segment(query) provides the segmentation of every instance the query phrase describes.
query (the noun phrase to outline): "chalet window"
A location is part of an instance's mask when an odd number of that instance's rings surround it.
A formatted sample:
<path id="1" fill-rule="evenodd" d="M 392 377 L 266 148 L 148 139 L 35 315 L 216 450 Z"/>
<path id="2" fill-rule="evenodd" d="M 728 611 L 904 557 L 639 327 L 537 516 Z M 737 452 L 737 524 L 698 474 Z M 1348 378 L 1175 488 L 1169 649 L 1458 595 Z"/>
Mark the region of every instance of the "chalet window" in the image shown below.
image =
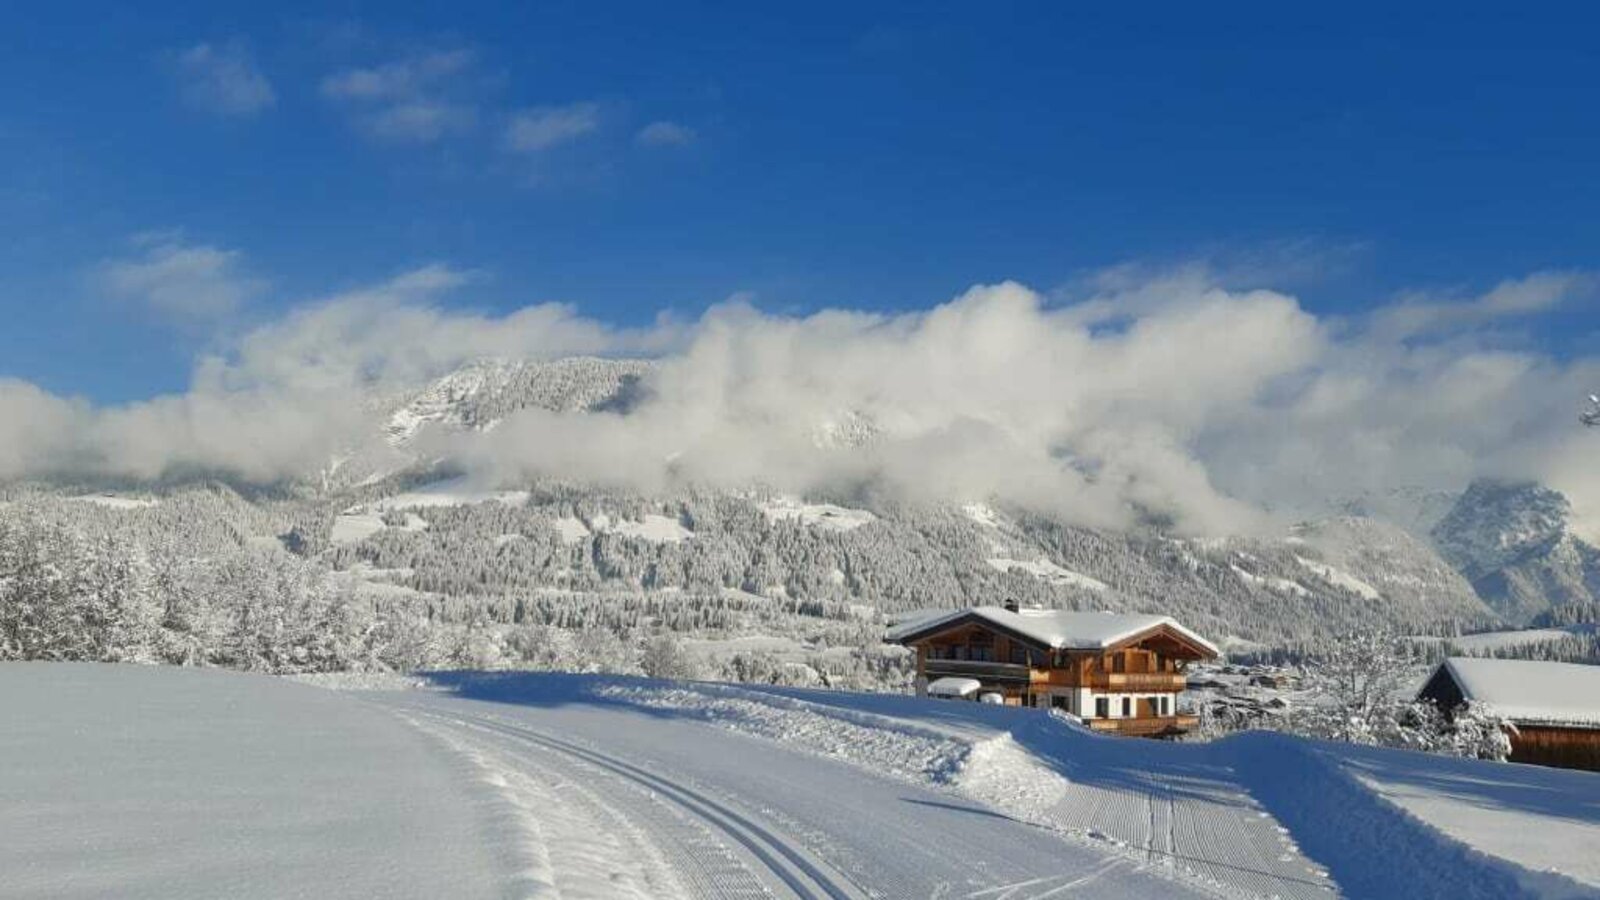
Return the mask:
<path id="1" fill-rule="evenodd" d="M 1010 644 L 1009 660 L 1012 664 L 1025 665 L 1028 661 L 1028 654 L 1026 648 L 1016 643 Z"/>
<path id="2" fill-rule="evenodd" d="M 1105 697 L 1100 697 L 1095 699 L 1095 718 L 1108 718 L 1110 714 L 1109 707 L 1109 699 Z"/>
<path id="3" fill-rule="evenodd" d="M 1131 717 L 1132 713 L 1132 698 L 1124 697 L 1121 702 L 1121 713 L 1122 717 Z"/>
<path id="4" fill-rule="evenodd" d="M 941 645 L 930 645 L 928 648 L 928 659 L 939 660 L 948 658 L 948 647 Z"/>
<path id="5" fill-rule="evenodd" d="M 969 658 L 974 661 L 993 661 L 993 648 L 990 646 L 969 646 Z"/>
<path id="6" fill-rule="evenodd" d="M 1123 654 L 1119 653 L 1113 655 L 1112 660 L 1112 671 L 1115 673 L 1123 673 L 1126 668 L 1126 662 Z"/>
<path id="7" fill-rule="evenodd" d="M 1170 698 L 1164 696 L 1157 698 L 1156 704 L 1157 714 L 1164 717 L 1170 715 L 1168 708 Z"/>
<path id="8" fill-rule="evenodd" d="M 1066 710 L 1069 708 L 1069 697 L 1062 695 L 1051 695 L 1051 704 L 1054 708 Z"/>

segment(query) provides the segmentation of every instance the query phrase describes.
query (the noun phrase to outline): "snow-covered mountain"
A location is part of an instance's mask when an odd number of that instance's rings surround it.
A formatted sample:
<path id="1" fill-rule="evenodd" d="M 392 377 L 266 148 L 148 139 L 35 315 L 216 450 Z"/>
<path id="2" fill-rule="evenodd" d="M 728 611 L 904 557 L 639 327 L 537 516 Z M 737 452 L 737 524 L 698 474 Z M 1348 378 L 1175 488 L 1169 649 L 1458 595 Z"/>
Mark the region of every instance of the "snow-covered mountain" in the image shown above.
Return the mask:
<path id="1" fill-rule="evenodd" d="M 648 360 L 578 357 L 548 362 L 485 360 L 473 362 L 404 397 L 387 413 L 386 438 L 392 446 L 403 447 L 411 443 L 425 426 L 460 429 L 487 429 L 519 409 L 538 408 L 556 412 L 626 411 L 642 378 L 655 365 Z"/>
<path id="2" fill-rule="evenodd" d="M 374 423 L 371 439 L 305 479 L 305 490 L 232 497 L 169 484 L 162 503 L 121 509 L 67 500 L 83 492 L 58 493 L 54 515 L 98 528 L 116 526 L 140 543 L 195 532 L 209 549 L 280 542 L 304 560 L 381 580 L 387 598 L 447 607 L 464 622 L 480 607 L 491 620 L 634 628 L 645 605 L 657 619 L 728 635 L 784 633 L 835 644 L 874 635 L 873 615 L 1010 600 L 1055 607 L 1172 613 L 1235 647 L 1292 644 L 1375 623 L 1417 631 L 1524 621 L 1555 597 L 1586 598 L 1596 552 L 1565 534 L 1565 500 L 1542 488 L 1475 485 L 1440 519 L 1441 494 L 1425 492 L 1361 499 L 1362 515 L 1331 515 L 1272 536 L 1181 538 L 1152 525 L 1122 531 L 1088 528 L 974 497 L 961 502 L 910 502 L 856 489 L 832 496 L 783 497 L 754 484 L 740 489 L 679 486 L 648 496 L 622 488 L 565 483 L 478 484 L 430 459 L 430 436 L 493 428 L 519 410 L 624 414 L 647 395 L 655 365 L 648 361 L 577 358 L 551 362 L 479 361 L 404 393 L 372 398 L 362 413 Z M 866 412 L 843 410 L 797 431 L 834 452 L 877 441 L 881 426 Z M 1432 533 L 1444 556 L 1416 533 L 1437 517 Z"/>
<path id="3" fill-rule="evenodd" d="M 1600 592 L 1600 551 L 1573 535 L 1569 528 L 1570 504 L 1561 493 L 1534 483 L 1481 480 L 1473 482 L 1433 530 L 1433 538 L 1441 553 L 1469 579 L 1480 596 L 1507 620 L 1521 625 L 1552 606 L 1594 600 Z"/>

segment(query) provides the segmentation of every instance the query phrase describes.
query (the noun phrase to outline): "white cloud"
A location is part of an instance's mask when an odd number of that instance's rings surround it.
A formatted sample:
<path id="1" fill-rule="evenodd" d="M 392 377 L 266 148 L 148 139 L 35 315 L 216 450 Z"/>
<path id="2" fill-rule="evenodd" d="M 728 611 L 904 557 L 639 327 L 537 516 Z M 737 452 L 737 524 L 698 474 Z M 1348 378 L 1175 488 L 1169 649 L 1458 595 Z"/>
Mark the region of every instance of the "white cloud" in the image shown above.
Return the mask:
<path id="1" fill-rule="evenodd" d="M 536 152 L 576 140 L 597 130 L 600 122 L 598 104 L 584 102 L 561 106 L 548 106 L 525 109 L 512 113 L 505 134 L 505 143 L 509 149 L 519 152 Z"/>
<path id="2" fill-rule="evenodd" d="M 159 314 L 185 322 L 215 321 L 234 313 L 246 301 L 264 287 L 263 282 L 241 273 L 239 252 L 206 245 L 185 243 L 174 235 L 148 235 L 135 240 L 144 250 L 137 258 L 107 261 L 101 265 L 98 275 L 103 286 L 114 295 L 137 301 Z"/>
<path id="3" fill-rule="evenodd" d="M 662 120 L 652 122 L 640 129 L 635 138 L 636 142 L 643 146 L 683 146 L 693 143 L 697 137 L 696 131 L 688 126 L 669 121 Z"/>
<path id="4" fill-rule="evenodd" d="M 475 61 L 475 54 L 467 48 L 420 53 L 372 67 L 346 69 L 323 78 L 320 88 L 324 97 L 345 107 L 361 129 L 381 140 L 423 143 L 433 142 L 449 134 L 469 130 L 477 118 L 476 106 L 469 97 L 471 87 L 464 78 Z"/>
<path id="5" fill-rule="evenodd" d="M 240 40 L 220 44 L 200 43 L 178 54 L 175 59 L 175 70 L 184 99 L 196 108 L 221 115 L 246 116 L 258 113 L 275 105 L 276 95 L 270 82 L 257 66 L 247 46 Z"/>
<path id="6" fill-rule="evenodd" d="M 1541 271 L 1522 278 L 1504 281 L 1482 295 L 1468 299 L 1441 299 L 1429 294 L 1409 294 L 1395 304 L 1381 309 L 1373 318 L 1373 331 L 1394 339 L 1405 339 L 1439 334 L 1478 326 L 1497 320 L 1524 317 L 1550 311 L 1573 299 L 1594 291 L 1597 282 L 1593 275 L 1581 272 Z"/>
<path id="7" fill-rule="evenodd" d="M 365 100 L 410 100 L 436 87 L 443 81 L 466 70 L 475 61 L 471 50 L 457 49 L 423 53 L 373 67 L 346 69 L 326 77 L 321 84 L 322 93 L 330 98 Z"/>
<path id="8" fill-rule="evenodd" d="M 516 413 L 484 434 L 436 439 L 434 450 L 490 477 L 515 481 L 543 475 L 621 483 L 647 489 L 692 483 L 743 485 L 756 481 L 799 492 L 867 485 L 911 498 L 997 498 L 1093 525 L 1122 526 L 1139 510 L 1161 514 L 1191 532 L 1236 532 L 1265 527 L 1355 493 L 1405 486 L 1452 489 L 1481 474 L 1540 478 L 1567 492 L 1590 523 L 1600 512 L 1595 435 L 1574 422 L 1580 398 L 1600 385 L 1600 358 L 1565 360 L 1500 348 L 1492 331 L 1459 331 L 1446 341 L 1409 342 L 1319 319 L 1282 292 L 1224 290 L 1193 269 L 1107 279 L 1108 291 L 1055 307 L 1018 283 L 980 286 L 931 309 L 898 315 L 835 309 L 800 318 L 767 314 L 738 301 L 717 306 L 697 321 L 620 330 L 551 303 L 494 316 L 441 308 L 442 297 L 471 283 L 473 275 L 437 264 L 299 308 L 199 362 L 189 392 L 113 409 L 92 409 L 14 381 L 0 386 L 0 420 L 38 423 L 0 435 L 0 477 L 68 468 L 151 477 L 178 465 L 218 468 L 259 480 L 312 471 L 337 450 L 376 432 L 361 399 L 418 385 L 477 357 L 551 359 L 576 354 L 652 356 L 660 361 L 639 404 L 626 414 Z M 1470 302 L 1495 311 L 1550 308 L 1538 278 Z M 820 430 L 849 420 L 874 422 L 877 437 L 865 447 L 843 448 L 814 440 Z"/>

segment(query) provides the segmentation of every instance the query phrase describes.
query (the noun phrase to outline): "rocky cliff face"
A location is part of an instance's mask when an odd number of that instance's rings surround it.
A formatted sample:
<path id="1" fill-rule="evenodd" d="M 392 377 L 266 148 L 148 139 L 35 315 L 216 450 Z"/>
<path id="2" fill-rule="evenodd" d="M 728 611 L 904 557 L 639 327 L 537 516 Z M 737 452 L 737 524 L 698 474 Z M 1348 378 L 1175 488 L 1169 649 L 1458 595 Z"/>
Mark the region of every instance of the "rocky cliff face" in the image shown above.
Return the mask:
<path id="1" fill-rule="evenodd" d="M 1593 600 L 1600 589 L 1600 551 L 1574 536 L 1569 529 L 1570 505 L 1561 493 L 1534 483 L 1479 480 L 1470 485 L 1431 533 L 1442 555 L 1470 581 L 1481 598 L 1507 620 L 1521 625 L 1552 606 Z"/>

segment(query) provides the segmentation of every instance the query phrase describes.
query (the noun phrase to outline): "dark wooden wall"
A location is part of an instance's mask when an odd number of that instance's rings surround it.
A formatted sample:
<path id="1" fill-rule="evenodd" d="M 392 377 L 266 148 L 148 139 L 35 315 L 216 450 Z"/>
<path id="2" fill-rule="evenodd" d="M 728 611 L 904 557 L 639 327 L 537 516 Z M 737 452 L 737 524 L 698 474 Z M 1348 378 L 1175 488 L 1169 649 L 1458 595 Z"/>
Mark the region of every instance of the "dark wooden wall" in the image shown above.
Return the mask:
<path id="1" fill-rule="evenodd" d="M 1600 729 L 1563 728 L 1529 725 L 1520 727 L 1512 739 L 1511 761 L 1558 767 L 1600 771 Z"/>

